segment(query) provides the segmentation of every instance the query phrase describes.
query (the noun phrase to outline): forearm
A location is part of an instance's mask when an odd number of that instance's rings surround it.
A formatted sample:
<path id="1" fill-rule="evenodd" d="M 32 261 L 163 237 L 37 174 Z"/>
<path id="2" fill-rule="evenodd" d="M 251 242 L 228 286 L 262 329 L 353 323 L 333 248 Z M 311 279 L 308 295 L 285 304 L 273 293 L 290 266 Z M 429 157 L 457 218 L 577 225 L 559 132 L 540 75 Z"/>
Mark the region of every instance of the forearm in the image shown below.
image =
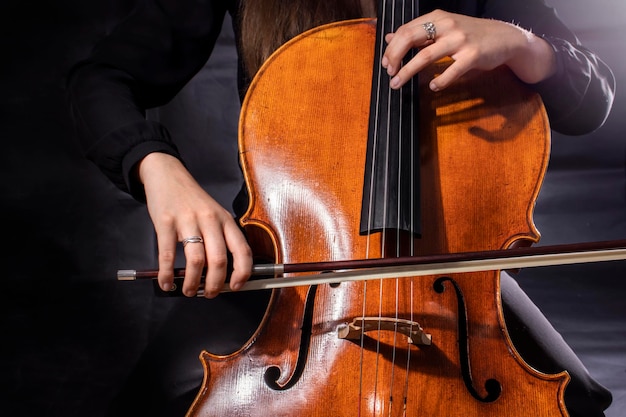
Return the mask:
<path id="1" fill-rule="evenodd" d="M 541 82 L 530 86 L 541 94 L 549 116 L 552 129 L 560 133 L 568 135 L 581 135 L 589 133 L 602 126 L 609 114 L 613 103 L 615 92 L 615 80 L 612 71 L 602 60 L 590 51 L 579 45 L 563 39 L 546 37 L 554 49 L 557 62 L 557 70 L 553 76 Z"/>
<path id="2" fill-rule="evenodd" d="M 211 2 L 167 0 L 157 2 L 144 2 L 106 38 L 96 45 L 90 56 L 70 73 L 68 79 L 68 89 L 71 113 L 75 123 L 80 143 L 85 155 L 96 164 L 115 185 L 140 200 L 144 198 L 143 189 L 131 174 L 139 161 L 150 152 L 163 152 L 178 157 L 178 152 L 167 131 L 162 125 L 145 120 L 145 110 L 167 103 L 202 67 L 208 58 L 219 34 L 227 6 L 234 7 L 232 2 Z"/>
<path id="3" fill-rule="evenodd" d="M 81 147 L 86 157 L 97 165 L 104 174 L 119 188 L 130 193 L 138 200 L 144 200 L 143 189 L 131 174 L 135 165 L 142 157 L 151 152 L 164 152 L 178 157 L 178 152 L 166 128 L 158 123 L 145 120 L 143 107 L 138 104 L 132 90 L 130 77 L 122 71 L 91 63 L 76 68 L 69 77 L 68 90 L 70 109 Z"/>
<path id="4" fill-rule="evenodd" d="M 552 129 L 558 132 L 569 135 L 580 135 L 588 133 L 600 127 L 608 116 L 614 99 L 615 83 L 614 77 L 608 66 L 595 54 L 583 46 L 575 35 L 559 18 L 555 10 L 547 5 L 544 0 L 527 0 L 516 2 L 505 0 L 489 0 L 481 17 L 514 23 L 532 32 L 535 36 L 544 40 L 550 45 L 554 53 L 556 67 L 553 75 L 541 81 L 528 82 L 530 86 L 541 95 L 548 113 Z M 536 62 L 529 59 L 527 64 L 532 65 Z"/>

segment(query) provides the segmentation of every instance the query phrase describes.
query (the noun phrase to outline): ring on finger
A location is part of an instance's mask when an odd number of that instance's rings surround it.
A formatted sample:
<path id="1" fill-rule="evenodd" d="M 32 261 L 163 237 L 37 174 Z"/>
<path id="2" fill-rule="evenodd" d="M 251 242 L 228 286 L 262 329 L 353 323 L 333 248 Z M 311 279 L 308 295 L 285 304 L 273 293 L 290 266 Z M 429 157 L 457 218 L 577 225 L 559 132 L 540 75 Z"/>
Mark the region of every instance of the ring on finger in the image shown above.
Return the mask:
<path id="1" fill-rule="evenodd" d="M 426 32 L 427 34 L 427 40 L 432 41 L 434 41 L 436 36 L 436 28 L 433 22 L 427 22 L 421 25 Z"/>
<path id="2" fill-rule="evenodd" d="M 202 243 L 204 242 L 202 237 L 200 236 L 191 236 L 182 240 L 183 249 L 188 243 Z"/>

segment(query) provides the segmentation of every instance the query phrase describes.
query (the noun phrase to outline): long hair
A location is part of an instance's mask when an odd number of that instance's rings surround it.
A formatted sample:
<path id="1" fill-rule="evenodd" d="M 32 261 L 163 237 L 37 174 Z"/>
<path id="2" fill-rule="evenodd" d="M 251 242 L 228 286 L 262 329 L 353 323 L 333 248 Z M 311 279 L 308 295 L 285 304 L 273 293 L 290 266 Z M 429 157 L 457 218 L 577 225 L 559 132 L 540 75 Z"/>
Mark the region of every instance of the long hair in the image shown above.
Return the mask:
<path id="1" fill-rule="evenodd" d="M 244 67 L 248 76 L 252 77 L 263 63 L 277 48 L 290 39 L 307 30 L 320 25 L 337 21 L 363 17 L 365 13 L 361 4 L 362 0 L 243 0 L 242 5 L 240 26 L 241 30 L 240 45 Z"/>

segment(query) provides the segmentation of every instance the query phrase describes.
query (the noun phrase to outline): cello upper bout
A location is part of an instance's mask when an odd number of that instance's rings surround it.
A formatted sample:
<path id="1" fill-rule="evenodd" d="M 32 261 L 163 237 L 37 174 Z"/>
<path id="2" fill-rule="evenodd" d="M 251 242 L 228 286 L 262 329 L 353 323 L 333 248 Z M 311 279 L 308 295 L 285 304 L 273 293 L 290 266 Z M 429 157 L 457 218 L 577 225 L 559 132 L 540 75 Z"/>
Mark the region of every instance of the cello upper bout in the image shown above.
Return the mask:
<path id="1" fill-rule="evenodd" d="M 540 97 L 517 79 L 508 68 L 500 67 L 492 71 L 477 71 L 467 74 L 456 83 L 441 92 L 435 93 L 428 88 L 428 82 L 451 63 L 451 59 L 444 59 L 425 69 L 420 75 L 420 120 L 426 122 L 420 124 L 422 186 L 431 193 L 422 197 L 425 213 L 422 218 L 441 219 L 424 223 L 425 233 L 436 241 L 426 241 L 429 248 L 425 252 L 436 250 L 447 253 L 501 249 L 521 244 L 526 245 L 539 241 L 540 235 L 533 221 L 533 210 L 548 166 L 550 151 L 550 129 L 546 112 Z"/>

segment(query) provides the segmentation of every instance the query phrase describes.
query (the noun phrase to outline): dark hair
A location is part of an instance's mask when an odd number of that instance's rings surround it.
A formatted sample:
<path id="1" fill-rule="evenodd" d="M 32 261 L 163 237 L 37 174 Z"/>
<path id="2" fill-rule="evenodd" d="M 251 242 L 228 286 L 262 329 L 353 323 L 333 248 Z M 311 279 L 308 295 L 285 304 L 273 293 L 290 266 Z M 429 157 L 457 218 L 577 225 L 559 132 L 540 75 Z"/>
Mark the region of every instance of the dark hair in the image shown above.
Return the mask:
<path id="1" fill-rule="evenodd" d="M 286 41 L 309 29 L 326 23 L 363 17 L 364 13 L 361 0 L 246 0 L 242 2 L 241 19 L 241 38 L 240 38 L 243 63 L 248 76 L 252 77 L 267 58 Z"/>

